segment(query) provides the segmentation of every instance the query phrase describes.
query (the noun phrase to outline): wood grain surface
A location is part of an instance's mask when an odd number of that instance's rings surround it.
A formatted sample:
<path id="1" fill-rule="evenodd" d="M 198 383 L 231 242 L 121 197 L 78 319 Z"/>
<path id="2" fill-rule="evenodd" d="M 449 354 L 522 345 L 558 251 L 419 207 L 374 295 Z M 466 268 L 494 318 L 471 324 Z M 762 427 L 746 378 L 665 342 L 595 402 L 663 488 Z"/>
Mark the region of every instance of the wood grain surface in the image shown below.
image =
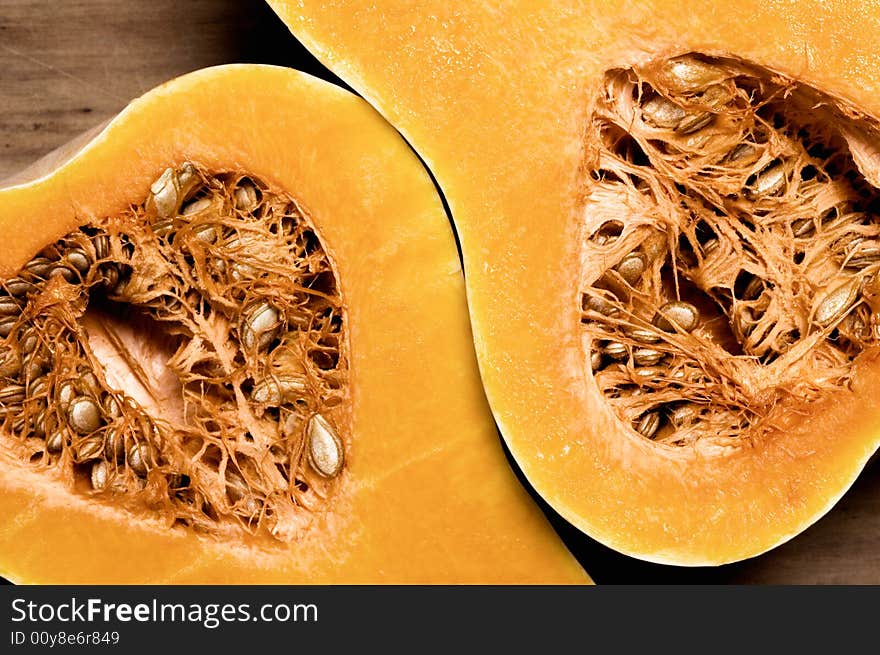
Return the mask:
<path id="1" fill-rule="evenodd" d="M 30 163 L 89 128 L 114 115 L 132 99 L 156 85 L 185 72 L 212 65 L 233 62 L 259 62 L 292 66 L 334 81 L 339 81 L 306 52 L 260 0 L 0 0 L 0 180 L 17 172 Z M 551 521 L 594 579 L 600 583 L 669 583 L 880 584 L 880 464 L 870 465 L 854 486 L 829 514 L 797 538 L 766 554 L 741 563 L 708 569 L 669 567 L 644 563 L 613 552 L 579 533 L 542 504 Z"/>

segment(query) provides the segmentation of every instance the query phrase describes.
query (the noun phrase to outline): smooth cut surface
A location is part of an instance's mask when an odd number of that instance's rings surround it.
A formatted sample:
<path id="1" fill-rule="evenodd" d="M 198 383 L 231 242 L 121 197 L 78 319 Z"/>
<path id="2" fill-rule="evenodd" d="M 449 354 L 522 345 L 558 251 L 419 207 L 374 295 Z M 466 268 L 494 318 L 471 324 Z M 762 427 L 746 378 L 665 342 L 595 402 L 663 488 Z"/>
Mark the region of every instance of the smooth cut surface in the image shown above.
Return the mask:
<path id="1" fill-rule="evenodd" d="M 16 582 L 89 583 L 503 583 L 582 583 L 590 581 L 509 470 L 480 387 L 468 325 L 461 273 L 452 234 L 430 180 L 402 139 L 365 103 L 339 88 L 294 71 L 265 66 L 230 66 L 204 70 L 167 83 L 131 104 L 110 126 L 66 164 L 43 178 L 0 191 L 0 275 L 9 276 L 40 248 L 88 218 L 109 215 L 143 200 L 150 185 L 166 167 L 191 160 L 215 170 L 241 169 L 296 197 L 310 217 L 336 267 L 349 315 L 353 445 L 329 509 L 302 540 L 288 547 L 222 542 L 185 532 L 66 491 L 61 485 L 9 457 L 0 458 L 0 573 Z"/>
<path id="2" fill-rule="evenodd" d="M 623 431 L 597 393 L 585 365 L 579 318 L 581 211 L 587 183 L 581 174 L 591 153 L 584 148 L 585 125 L 604 71 L 694 51 L 714 55 L 731 54 L 784 73 L 831 94 L 847 98 L 872 115 L 880 114 L 880 9 L 877 2 L 704 2 L 690 3 L 601 1 L 443 3 L 435 0 L 386 0 L 376 3 L 269 0 L 296 36 L 385 115 L 411 142 L 434 173 L 450 205 L 463 248 L 470 311 L 484 387 L 512 453 L 537 491 L 570 522 L 608 546 L 645 560 L 686 565 L 717 564 L 755 556 L 791 538 L 827 512 L 853 482 L 880 442 L 880 363 L 868 353 L 855 375 L 853 393 L 839 394 L 815 406 L 812 416 L 795 417 L 761 445 L 723 456 L 696 452 L 670 453 Z"/>

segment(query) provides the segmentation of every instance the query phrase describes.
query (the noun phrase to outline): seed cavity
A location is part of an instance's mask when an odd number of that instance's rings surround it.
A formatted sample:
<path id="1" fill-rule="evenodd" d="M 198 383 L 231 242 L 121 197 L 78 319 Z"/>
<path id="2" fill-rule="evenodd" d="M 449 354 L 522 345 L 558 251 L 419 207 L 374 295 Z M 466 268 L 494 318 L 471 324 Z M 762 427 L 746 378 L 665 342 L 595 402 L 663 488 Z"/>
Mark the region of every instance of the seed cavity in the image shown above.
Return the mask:
<path id="1" fill-rule="evenodd" d="M 740 60 L 691 54 L 607 72 L 588 126 L 586 151 L 594 154 L 586 175 L 588 190 L 583 216 L 584 245 L 581 302 L 591 377 L 619 419 L 639 436 L 667 446 L 719 446 L 726 452 L 770 432 L 781 404 L 810 403 L 850 384 L 853 365 L 864 350 L 880 346 L 880 196 L 877 158 L 871 155 L 880 149 L 880 122 L 837 98 L 782 75 Z"/>
<path id="2" fill-rule="evenodd" d="M 312 224 L 293 199 L 240 172 L 212 172 L 189 162 L 162 171 L 142 203 L 124 214 L 91 220 L 34 255 L 15 276 L 0 282 L 0 446 L 26 466 L 36 466 L 60 483 L 137 517 L 157 514 L 176 527 L 227 539 L 258 538 L 274 543 L 300 539 L 337 488 L 350 443 L 346 316 L 335 273 Z"/>

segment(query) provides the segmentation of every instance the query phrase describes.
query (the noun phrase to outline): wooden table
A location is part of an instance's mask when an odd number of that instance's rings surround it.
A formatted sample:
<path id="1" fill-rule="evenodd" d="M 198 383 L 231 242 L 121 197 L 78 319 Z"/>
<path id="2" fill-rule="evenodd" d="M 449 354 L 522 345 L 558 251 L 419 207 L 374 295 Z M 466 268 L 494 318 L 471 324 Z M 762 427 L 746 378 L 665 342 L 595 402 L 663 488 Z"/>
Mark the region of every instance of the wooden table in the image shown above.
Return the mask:
<path id="1" fill-rule="evenodd" d="M 0 5 L 0 179 L 13 174 L 42 155 L 119 111 L 128 101 L 156 85 L 179 74 L 210 65 L 231 62 L 260 62 L 293 66 L 334 81 L 339 81 L 308 54 L 260 0 L 15 0 L 1 0 Z M 622 556 L 585 537 L 544 506 L 550 518 L 577 557 L 598 583 L 880 583 L 880 464 L 868 467 L 856 484 L 826 517 L 795 539 L 765 555 L 741 563 L 709 569 L 686 569 L 648 564 Z"/>

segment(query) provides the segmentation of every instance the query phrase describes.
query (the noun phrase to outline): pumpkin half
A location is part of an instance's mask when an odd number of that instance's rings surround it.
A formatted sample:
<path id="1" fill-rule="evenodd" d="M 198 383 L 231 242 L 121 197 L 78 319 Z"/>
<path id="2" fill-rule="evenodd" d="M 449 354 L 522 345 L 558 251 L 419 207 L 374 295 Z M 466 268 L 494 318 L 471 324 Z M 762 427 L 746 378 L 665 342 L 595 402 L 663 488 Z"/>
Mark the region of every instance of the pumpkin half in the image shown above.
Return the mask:
<path id="1" fill-rule="evenodd" d="M 371 3 L 270 1 L 300 40 L 383 113 L 424 157 L 447 197 L 462 246 L 471 319 L 484 388 L 512 454 L 538 492 L 574 525 L 610 547 L 645 560 L 684 565 L 721 564 L 757 555 L 793 537 L 828 511 L 853 482 L 880 442 L 877 275 L 880 254 L 878 200 L 880 48 L 876 47 L 880 16 L 875 3 L 655 2 L 452 3 L 387 1 Z"/>
<path id="2" fill-rule="evenodd" d="M 413 152 L 366 103 L 341 89 L 298 72 L 267 66 L 229 66 L 203 70 L 169 82 L 132 103 L 92 140 L 38 166 L 27 178 L 0 191 L 0 312 L 3 429 L 0 454 L 0 572 L 14 581 L 36 583 L 582 583 L 590 581 L 509 470 L 478 380 L 456 247 L 438 196 Z"/>

